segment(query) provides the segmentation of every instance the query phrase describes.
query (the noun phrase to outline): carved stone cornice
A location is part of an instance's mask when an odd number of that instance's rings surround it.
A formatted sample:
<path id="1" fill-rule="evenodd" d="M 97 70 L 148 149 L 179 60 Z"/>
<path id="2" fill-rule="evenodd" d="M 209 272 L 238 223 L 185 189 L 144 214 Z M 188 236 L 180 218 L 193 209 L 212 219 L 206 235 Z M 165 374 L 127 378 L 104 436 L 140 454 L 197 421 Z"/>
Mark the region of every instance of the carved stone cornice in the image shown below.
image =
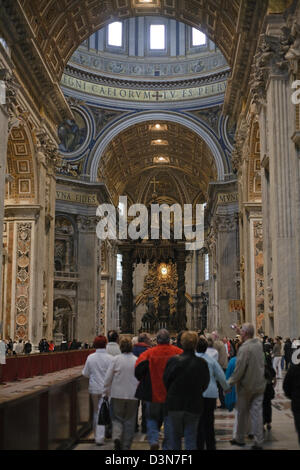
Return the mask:
<path id="1" fill-rule="evenodd" d="M 286 57 L 286 55 L 289 50 L 292 40 L 291 42 L 290 29 L 282 26 L 280 36 L 273 36 L 265 34 L 261 35 L 256 55 L 255 55 L 252 68 L 252 72 L 250 80 L 250 88 L 253 102 L 259 107 L 266 104 L 266 93 L 268 82 L 271 76 L 280 76 L 284 78 L 288 76 L 289 68 L 289 62 Z"/>
<path id="2" fill-rule="evenodd" d="M 225 70 L 221 72 L 217 72 L 204 77 L 188 79 L 184 79 L 176 81 L 169 80 L 159 81 L 153 81 L 141 80 L 137 81 L 129 79 L 108 77 L 101 75 L 99 75 L 89 71 L 83 71 L 76 68 L 69 64 L 65 68 L 64 73 L 78 79 L 102 85 L 113 87 L 120 87 L 145 89 L 147 90 L 156 89 L 171 90 L 184 87 L 187 88 L 198 87 L 227 80 L 230 74 L 230 70 Z"/>
<path id="3" fill-rule="evenodd" d="M 44 156 L 44 163 L 49 173 L 49 169 L 53 172 L 60 167 L 62 159 L 59 154 L 56 142 L 50 137 L 44 128 L 39 128 L 41 129 L 36 129 L 35 133 L 37 139 L 37 143 L 36 147 L 38 152 Z"/>
<path id="4" fill-rule="evenodd" d="M 290 70 L 295 73 L 297 73 L 299 69 L 300 51 L 300 8 L 298 4 L 297 11 L 290 15 L 287 19 L 287 25 L 286 29 L 289 36 L 289 41 L 287 45 L 287 51 L 285 57 L 289 62 L 290 66 Z"/>
<path id="5" fill-rule="evenodd" d="M 4 84 L 5 101 L 4 105 L 8 116 L 8 134 L 12 129 L 13 127 L 17 127 L 21 121 L 19 114 L 17 110 L 17 95 L 20 88 L 20 85 L 13 72 L 6 68 L 4 64 L 0 60 L 0 79 Z"/>
<path id="6" fill-rule="evenodd" d="M 300 60 L 300 8 L 298 4 L 297 11 L 293 14 L 288 17 L 287 22 L 287 32 L 289 35 L 289 39 L 288 50 L 285 57 L 288 60 Z"/>
<path id="7" fill-rule="evenodd" d="M 39 205 L 30 205 L 22 204 L 24 205 L 7 204 L 5 207 L 5 218 L 11 220 L 23 220 L 21 221 L 33 220 L 37 221 L 39 217 L 42 207 Z"/>
<path id="8" fill-rule="evenodd" d="M 15 76 L 12 71 L 11 71 L 4 67 L 2 62 L 0 62 L 0 80 L 4 82 L 5 83 L 6 91 L 6 103 L 9 109 L 17 104 L 16 96 L 20 86 Z"/>

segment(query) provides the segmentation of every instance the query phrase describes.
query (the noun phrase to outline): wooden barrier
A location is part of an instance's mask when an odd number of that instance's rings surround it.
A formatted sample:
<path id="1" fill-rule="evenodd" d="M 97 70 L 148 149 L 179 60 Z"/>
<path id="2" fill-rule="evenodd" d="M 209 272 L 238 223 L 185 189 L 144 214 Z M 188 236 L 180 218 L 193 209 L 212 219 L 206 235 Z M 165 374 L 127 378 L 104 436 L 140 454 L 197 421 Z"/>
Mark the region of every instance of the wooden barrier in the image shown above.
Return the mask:
<path id="1" fill-rule="evenodd" d="M 33 377 L 74 367 L 84 364 L 88 355 L 95 351 L 94 349 L 87 349 L 83 350 L 79 350 L 59 352 L 41 353 L 6 357 L 6 364 L 1 366 L 1 381 L 4 382 L 14 382 L 12 381 Z"/>
<path id="2" fill-rule="evenodd" d="M 92 429 L 92 407 L 88 387 L 88 379 L 82 376 L 78 376 L 69 380 L 61 381 L 41 390 L 34 391 L 16 399 L 12 399 L 0 404 L 0 450 L 63 450 L 70 449 L 80 438 Z"/>

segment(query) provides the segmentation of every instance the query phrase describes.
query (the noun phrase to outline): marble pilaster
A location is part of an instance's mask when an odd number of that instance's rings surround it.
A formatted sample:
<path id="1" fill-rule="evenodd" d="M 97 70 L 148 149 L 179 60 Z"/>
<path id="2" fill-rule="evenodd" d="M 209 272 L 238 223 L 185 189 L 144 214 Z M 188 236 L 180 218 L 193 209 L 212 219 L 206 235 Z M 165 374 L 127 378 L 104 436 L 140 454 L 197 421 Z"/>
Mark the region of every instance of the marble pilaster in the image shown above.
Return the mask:
<path id="1" fill-rule="evenodd" d="M 222 183 L 211 183 L 209 190 L 210 201 L 206 213 L 206 222 L 211 228 L 206 242 L 209 246 L 213 270 L 209 285 L 208 326 L 210 330 L 217 329 L 221 335 L 231 335 L 230 325 L 237 320 L 229 310 L 229 302 L 240 298 L 239 286 L 236 281 L 239 270 L 239 236 L 238 217 L 237 184 L 235 180 Z M 222 197 L 227 194 L 229 197 Z"/>
<path id="2" fill-rule="evenodd" d="M 13 125 L 12 120 L 12 113 L 17 87 L 12 74 L 12 64 L 7 52 L 4 47 L 0 43 L 0 281 L 2 280 L 3 246 L 3 234 L 4 212 L 5 184 L 7 157 L 7 147 L 9 128 Z M 4 321 L 2 309 L 3 302 L 0 299 L 0 335 L 2 334 L 2 326 Z M 0 298 L 2 300 L 2 282 L 0 282 Z"/>
<path id="3" fill-rule="evenodd" d="M 121 325 L 122 333 L 133 333 L 133 320 L 132 316 L 133 304 L 133 260 L 131 255 L 130 248 L 124 247 L 123 246 L 122 251 L 122 308 L 121 313 L 122 311 Z"/>
<path id="4" fill-rule="evenodd" d="M 80 281 L 78 285 L 77 298 L 77 307 L 78 311 L 77 330 L 78 340 L 83 341 L 92 342 L 97 331 L 99 331 L 100 325 L 97 324 L 97 318 L 99 307 L 98 295 L 100 298 L 100 273 L 98 267 L 98 246 L 100 242 L 97 236 L 96 231 L 97 217 L 77 216 L 78 234 L 78 259 L 77 263 L 80 276 Z"/>
<path id="5" fill-rule="evenodd" d="M 261 73 L 258 111 L 260 120 L 260 131 L 262 138 L 261 160 L 263 171 L 262 175 L 264 232 L 265 304 L 267 314 L 266 333 L 272 335 L 280 335 L 284 337 L 297 335 L 300 327 L 300 319 L 299 308 L 300 296 L 298 287 L 300 282 L 299 213 L 299 192 L 300 188 L 299 167 L 299 161 L 296 143 L 292 139 L 296 129 L 296 107 L 292 101 L 292 91 L 293 69 L 290 65 L 289 61 L 293 47 L 290 42 L 292 37 L 283 17 L 279 16 L 269 18 L 257 57 L 256 69 L 264 67 Z"/>

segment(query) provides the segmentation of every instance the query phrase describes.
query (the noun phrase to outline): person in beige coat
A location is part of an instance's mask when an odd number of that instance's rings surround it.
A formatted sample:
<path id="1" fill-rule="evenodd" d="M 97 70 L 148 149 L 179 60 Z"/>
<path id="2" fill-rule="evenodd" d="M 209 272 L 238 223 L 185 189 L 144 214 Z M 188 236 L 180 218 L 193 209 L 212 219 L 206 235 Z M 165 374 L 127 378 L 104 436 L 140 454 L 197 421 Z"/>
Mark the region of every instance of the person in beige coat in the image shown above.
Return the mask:
<path id="1" fill-rule="evenodd" d="M 231 441 L 231 445 L 244 446 L 245 444 L 244 439 L 247 432 L 248 422 L 250 416 L 255 442 L 254 440 L 253 450 L 262 449 L 263 439 L 263 398 L 266 385 L 265 372 L 265 364 L 263 348 L 261 340 L 254 337 L 254 325 L 245 322 L 240 331 L 242 342 L 238 352 L 235 369 L 228 381 L 229 385 L 236 385 L 237 393 L 237 427 L 236 438 Z"/>
<path id="2" fill-rule="evenodd" d="M 213 340 L 214 341 L 213 346 L 216 350 L 218 353 L 218 360 L 219 364 L 223 370 L 224 374 L 226 374 L 226 371 L 228 363 L 228 359 L 227 352 L 225 346 L 225 344 L 221 341 L 217 332 L 218 331 L 213 331 L 215 332 L 212 332 L 211 336 Z M 217 382 L 219 394 L 220 406 L 221 410 L 226 408 L 225 403 L 225 399 L 222 386 L 218 383 Z"/>

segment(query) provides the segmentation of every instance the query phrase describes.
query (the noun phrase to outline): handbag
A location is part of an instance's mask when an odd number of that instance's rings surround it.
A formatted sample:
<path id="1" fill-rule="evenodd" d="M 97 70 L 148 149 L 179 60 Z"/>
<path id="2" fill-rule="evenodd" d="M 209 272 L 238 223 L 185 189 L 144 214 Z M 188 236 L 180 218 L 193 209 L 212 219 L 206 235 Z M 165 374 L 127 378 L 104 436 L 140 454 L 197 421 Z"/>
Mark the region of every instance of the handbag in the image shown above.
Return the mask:
<path id="1" fill-rule="evenodd" d="M 109 407 L 109 403 L 107 398 L 103 398 L 103 400 L 99 411 L 98 420 L 98 425 L 108 425 L 111 423 L 111 419 Z"/>

